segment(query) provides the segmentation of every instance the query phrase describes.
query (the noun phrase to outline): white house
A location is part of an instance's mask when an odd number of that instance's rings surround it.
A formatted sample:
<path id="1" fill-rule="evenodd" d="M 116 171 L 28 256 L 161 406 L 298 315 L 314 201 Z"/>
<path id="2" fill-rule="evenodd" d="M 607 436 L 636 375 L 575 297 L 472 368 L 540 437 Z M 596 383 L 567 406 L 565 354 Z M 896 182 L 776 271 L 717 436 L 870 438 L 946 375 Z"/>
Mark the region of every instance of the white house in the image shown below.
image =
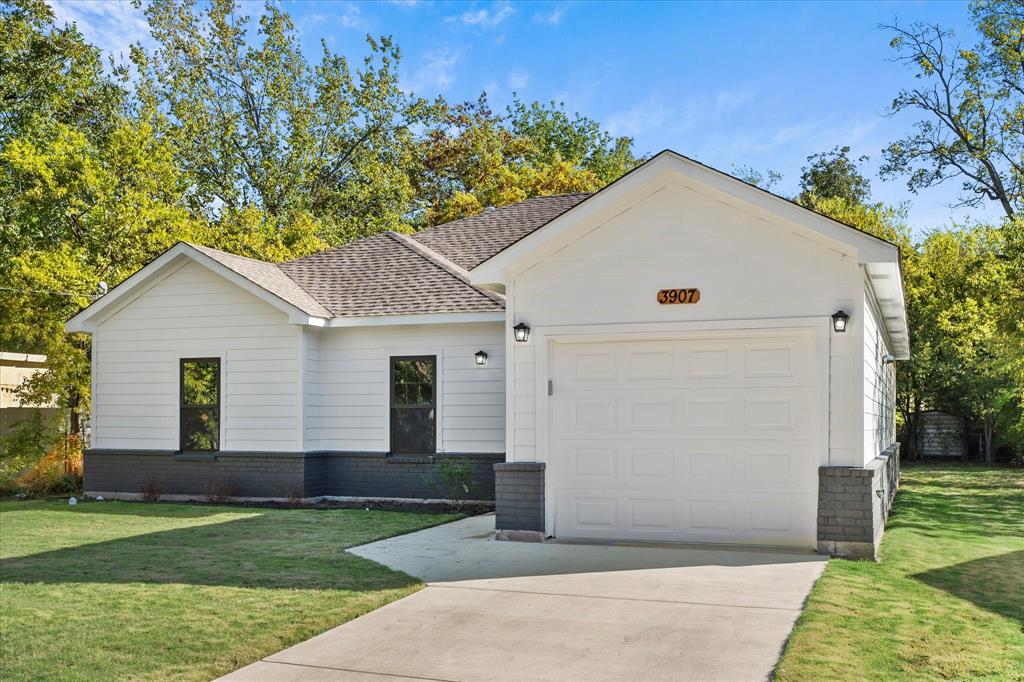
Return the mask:
<path id="1" fill-rule="evenodd" d="M 894 360 L 908 358 L 909 348 L 898 247 L 667 150 L 597 193 L 536 198 L 409 235 L 386 233 L 292 262 L 273 264 L 179 243 L 68 322 L 68 330 L 93 334 L 93 440 L 85 462 L 86 488 L 96 494 L 136 493 L 148 484 L 167 494 L 197 495 L 220 482 L 250 496 L 438 497 L 428 475 L 441 457 L 465 458 L 474 468 L 478 498 L 496 497 L 499 536 L 806 546 L 838 554 L 873 555 L 899 474 L 894 429 Z"/>

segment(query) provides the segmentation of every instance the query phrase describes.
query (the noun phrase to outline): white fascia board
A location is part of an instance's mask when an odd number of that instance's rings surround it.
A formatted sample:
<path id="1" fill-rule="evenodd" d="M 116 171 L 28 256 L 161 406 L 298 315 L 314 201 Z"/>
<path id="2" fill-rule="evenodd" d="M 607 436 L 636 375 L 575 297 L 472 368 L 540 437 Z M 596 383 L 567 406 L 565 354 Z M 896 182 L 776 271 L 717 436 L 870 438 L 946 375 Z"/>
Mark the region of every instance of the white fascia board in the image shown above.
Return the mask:
<path id="1" fill-rule="evenodd" d="M 324 326 L 328 328 L 341 328 L 379 326 L 423 325 L 432 324 L 450 324 L 492 322 L 504 322 L 506 314 L 502 311 L 494 312 L 459 313 L 439 313 L 423 314 L 339 317 L 329 319 Z"/>
<path id="2" fill-rule="evenodd" d="M 469 271 L 470 282 L 477 286 L 491 286 L 506 283 L 512 275 L 529 267 L 572 240 L 605 222 L 638 201 L 676 183 L 730 204 L 738 204 L 755 215 L 855 257 L 859 263 L 898 262 L 899 250 L 895 245 L 819 214 L 670 151 L 665 151 L 506 249 Z"/>
<path id="3" fill-rule="evenodd" d="M 324 319 L 312 316 L 252 282 L 185 243 L 178 243 L 123 281 L 98 300 L 65 322 L 65 330 L 70 333 L 81 332 L 94 333 L 97 322 L 132 300 L 144 291 L 146 284 L 155 282 L 160 277 L 180 267 L 186 258 L 200 264 L 288 315 L 290 323 L 323 326 Z"/>
<path id="4" fill-rule="evenodd" d="M 910 360 L 910 341 L 901 269 L 898 262 L 895 263 L 869 263 L 864 266 L 880 310 L 883 325 L 892 345 L 892 353 L 897 360 Z"/>

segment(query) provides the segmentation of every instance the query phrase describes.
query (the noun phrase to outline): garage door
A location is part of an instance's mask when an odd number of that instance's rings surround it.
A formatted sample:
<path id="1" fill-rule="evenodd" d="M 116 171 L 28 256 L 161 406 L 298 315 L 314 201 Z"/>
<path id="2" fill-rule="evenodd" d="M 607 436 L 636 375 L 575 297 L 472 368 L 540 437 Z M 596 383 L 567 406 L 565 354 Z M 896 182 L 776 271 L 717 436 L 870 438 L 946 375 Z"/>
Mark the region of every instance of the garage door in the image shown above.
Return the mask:
<path id="1" fill-rule="evenodd" d="M 554 524 L 556 537 L 630 540 L 815 546 L 817 469 L 822 448 L 821 430 L 827 419 L 816 385 L 814 334 L 783 336 L 769 334 L 619 342 L 553 343 L 548 490 L 554 497 Z"/>

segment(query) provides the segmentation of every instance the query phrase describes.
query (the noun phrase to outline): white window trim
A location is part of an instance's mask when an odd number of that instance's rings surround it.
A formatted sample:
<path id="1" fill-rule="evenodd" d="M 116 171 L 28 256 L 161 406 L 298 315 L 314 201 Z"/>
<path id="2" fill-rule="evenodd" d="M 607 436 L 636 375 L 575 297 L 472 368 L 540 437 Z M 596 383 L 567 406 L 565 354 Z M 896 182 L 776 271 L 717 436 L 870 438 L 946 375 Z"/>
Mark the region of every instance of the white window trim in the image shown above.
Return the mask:
<path id="1" fill-rule="evenodd" d="M 385 379 L 384 407 L 385 441 L 383 445 L 383 452 L 391 454 L 391 376 L 390 367 L 391 359 L 395 357 L 416 356 L 435 356 L 435 454 L 444 454 L 443 441 L 443 420 L 442 422 L 444 349 L 435 347 L 413 347 L 411 348 L 394 348 L 388 349 L 383 359 L 383 372 Z"/>
<path id="2" fill-rule="evenodd" d="M 227 365 L 227 351 L 221 350 L 219 351 L 197 351 L 184 355 L 179 354 L 175 356 L 173 372 L 174 386 L 174 446 L 172 450 L 176 453 L 181 453 L 181 429 L 180 425 L 181 411 L 181 388 L 182 378 L 180 374 L 182 360 L 194 358 L 214 358 L 219 360 L 220 389 L 219 402 L 219 448 L 209 453 L 214 456 L 229 449 L 226 436 L 226 387 Z"/>

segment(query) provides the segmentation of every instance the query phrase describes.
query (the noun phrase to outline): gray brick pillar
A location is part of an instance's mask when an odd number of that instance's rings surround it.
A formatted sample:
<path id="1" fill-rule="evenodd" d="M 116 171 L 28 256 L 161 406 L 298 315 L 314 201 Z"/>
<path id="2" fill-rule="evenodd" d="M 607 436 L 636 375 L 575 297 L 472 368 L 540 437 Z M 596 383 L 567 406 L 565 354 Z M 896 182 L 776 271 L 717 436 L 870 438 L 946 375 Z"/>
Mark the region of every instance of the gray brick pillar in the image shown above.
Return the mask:
<path id="1" fill-rule="evenodd" d="M 494 464 L 495 477 L 496 537 L 501 540 L 542 541 L 545 527 L 544 501 L 544 478 L 545 464 L 541 462 L 506 462 Z"/>
<path id="2" fill-rule="evenodd" d="M 817 536 L 818 552 L 851 558 L 877 558 L 877 551 L 899 482 L 899 443 L 895 443 L 864 467 L 819 467 Z"/>

